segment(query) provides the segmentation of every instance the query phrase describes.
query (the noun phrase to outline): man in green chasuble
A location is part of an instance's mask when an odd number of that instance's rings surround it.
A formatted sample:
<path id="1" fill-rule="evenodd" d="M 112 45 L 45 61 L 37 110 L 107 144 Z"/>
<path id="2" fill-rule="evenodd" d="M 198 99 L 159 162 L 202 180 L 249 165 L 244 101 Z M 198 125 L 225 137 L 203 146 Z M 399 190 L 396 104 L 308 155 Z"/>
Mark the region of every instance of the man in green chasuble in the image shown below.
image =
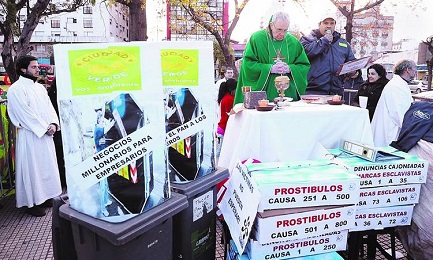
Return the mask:
<path id="1" fill-rule="evenodd" d="M 288 33 L 289 23 L 290 23 L 288 14 L 281 12 L 277 12 L 272 16 L 267 28 L 252 34 L 245 50 L 241 68 L 239 75 L 234 104 L 242 103 L 244 99 L 242 90 L 242 86 L 251 86 L 251 91 L 266 91 L 267 97 L 271 101 L 279 95 L 275 87 L 274 80 L 277 76 L 285 75 L 290 77 L 290 86 L 285 92 L 285 96 L 298 100 L 300 95 L 304 94 L 307 86 L 307 76 L 310 66 L 310 64 L 303 47 L 297 38 Z"/>

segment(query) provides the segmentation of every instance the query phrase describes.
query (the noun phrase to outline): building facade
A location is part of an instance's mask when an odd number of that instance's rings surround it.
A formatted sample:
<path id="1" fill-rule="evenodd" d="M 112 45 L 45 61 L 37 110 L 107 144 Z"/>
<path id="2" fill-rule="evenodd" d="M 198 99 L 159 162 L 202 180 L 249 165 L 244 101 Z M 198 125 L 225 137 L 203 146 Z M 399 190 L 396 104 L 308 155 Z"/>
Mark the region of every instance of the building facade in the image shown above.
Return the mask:
<path id="1" fill-rule="evenodd" d="M 356 57 L 372 56 L 374 60 L 382 53 L 392 49 L 393 30 L 394 18 L 393 16 L 385 16 L 380 13 L 378 8 L 364 13 L 355 15 L 353 22 L 353 38 L 351 44 Z"/>
<path id="2" fill-rule="evenodd" d="M 32 50 L 29 54 L 37 57 L 40 63 L 50 64 L 50 58 L 53 54 L 53 45 L 59 43 L 85 43 L 108 42 L 117 42 L 128 41 L 129 35 L 129 15 L 128 8 L 121 4 L 108 4 L 104 1 L 98 0 L 94 6 L 92 5 L 81 7 L 75 12 L 58 14 L 42 18 L 35 29 L 30 41 Z M 20 14 L 19 20 L 22 29 L 27 18 L 25 14 Z M 62 0 L 53 0 L 54 4 L 62 4 Z M 32 7 L 35 1 L 33 0 L 29 2 Z M 3 41 L 3 36 L 0 36 L 0 40 Z"/>
<path id="3" fill-rule="evenodd" d="M 359 58 L 368 56 L 372 56 L 373 60 L 377 59 L 381 54 L 392 50 L 393 29 L 394 23 L 394 16 L 386 16 L 381 14 L 380 5 L 363 12 L 354 14 L 353 21 L 351 46 L 353 50 L 355 57 Z M 345 28 L 347 19 L 339 12 L 337 13 L 338 19 L 336 29 L 343 34 L 345 38 Z M 351 1 L 341 1 L 340 4 L 348 9 L 350 8 Z"/>
<path id="4" fill-rule="evenodd" d="M 215 38 L 210 32 L 193 21 L 192 17 L 188 10 L 183 7 L 184 6 L 167 3 L 167 34 L 166 39 L 173 41 L 204 40 L 212 40 Z M 220 35 L 224 36 L 228 28 L 229 18 L 228 0 L 200 0 L 196 9 L 196 10 L 200 10 L 200 5 L 204 6 L 204 10 L 200 15 L 203 22 L 213 27 Z"/>

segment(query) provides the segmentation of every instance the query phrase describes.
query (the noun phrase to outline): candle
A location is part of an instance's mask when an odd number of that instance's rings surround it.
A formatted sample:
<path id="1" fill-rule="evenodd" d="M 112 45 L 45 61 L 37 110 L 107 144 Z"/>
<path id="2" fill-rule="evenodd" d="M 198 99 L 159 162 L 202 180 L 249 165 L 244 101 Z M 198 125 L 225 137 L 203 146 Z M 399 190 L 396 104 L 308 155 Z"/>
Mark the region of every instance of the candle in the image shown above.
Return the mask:
<path id="1" fill-rule="evenodd" d="M 266 107 L 268 104 L 268 100 L 267 100 L 261 99 L 263 100 L 259 100 L 259 106 L 262 107 Z"/>

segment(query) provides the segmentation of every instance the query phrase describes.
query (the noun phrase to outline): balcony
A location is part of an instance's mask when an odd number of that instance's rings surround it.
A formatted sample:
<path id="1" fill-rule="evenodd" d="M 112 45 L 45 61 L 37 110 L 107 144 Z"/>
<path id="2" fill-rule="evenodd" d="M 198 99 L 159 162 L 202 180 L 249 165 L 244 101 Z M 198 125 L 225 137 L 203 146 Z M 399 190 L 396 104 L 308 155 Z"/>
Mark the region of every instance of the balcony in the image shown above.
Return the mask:
<path id="1" fill-rule="evenodd" d="M 70 43 L 89 43 L 108 42 L 119 42 L 123 41 L 122 39 L 113 37 L 95 36 L 32 36 L 30 43 L 45 43 L 49 42 Z"/>
<path id="2" fill-rule="evenodd" d="M 126 41 L 122 38 L 116 37 L 93 36 L 32 36 L 30 43 L 57 43 L 55 42 L 62 43 L 88 43 L 109 42 L 122 42 Z M 4 41 L 3 35 L 0 35 L 0 42 Z M 19 37 L 15 37 L 15 42 L 17 42 Z"/>

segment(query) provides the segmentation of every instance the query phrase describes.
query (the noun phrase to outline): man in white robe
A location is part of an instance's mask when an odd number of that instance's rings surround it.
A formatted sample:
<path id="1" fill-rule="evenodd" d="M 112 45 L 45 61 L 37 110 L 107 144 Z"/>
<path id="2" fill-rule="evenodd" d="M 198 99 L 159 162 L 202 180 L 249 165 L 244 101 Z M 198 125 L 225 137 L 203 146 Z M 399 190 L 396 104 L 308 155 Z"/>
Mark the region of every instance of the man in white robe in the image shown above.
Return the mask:
<path id="1" fill-rule="evenodd" d="M 413 100 L 408 84 L 408 82 L 414 79 L 417 72 L 417 68 L 415 62 L 411 60 L 402 60 L 397 63 L 394 68 L 394 76 L 385 86 L 379 100 L 371 123 L 373 134 L 374 143 L 376 147 L 388 146 L 391 142 L 396 140 L 401 129 L 404 115 L 409 108 Z"/>
<path id="2" fill-rule="evenodd" d="M 21 57 L 17 60 L 16 69 L 20 77 L 9 89 L 7 111 L 12 123 L 17 128 L 16 149 L 16 175 L 15 179 L 16 197 L 16 206 L 19 208 L 25 206 L 27 207 L 26 213 L 31 215 L 40 217 L 45 215 L 45 211 L 44 206 L 50 206 L 52 198 L 62 193 L 54 143 L 53 140 L 53 134 L 59 130 L 59 120 L 50 100 L 48 96 L 47 91 L 43 85 L 36 82 L 39 74 L 39 70 L 37 58 L 27 55 Z"/>

